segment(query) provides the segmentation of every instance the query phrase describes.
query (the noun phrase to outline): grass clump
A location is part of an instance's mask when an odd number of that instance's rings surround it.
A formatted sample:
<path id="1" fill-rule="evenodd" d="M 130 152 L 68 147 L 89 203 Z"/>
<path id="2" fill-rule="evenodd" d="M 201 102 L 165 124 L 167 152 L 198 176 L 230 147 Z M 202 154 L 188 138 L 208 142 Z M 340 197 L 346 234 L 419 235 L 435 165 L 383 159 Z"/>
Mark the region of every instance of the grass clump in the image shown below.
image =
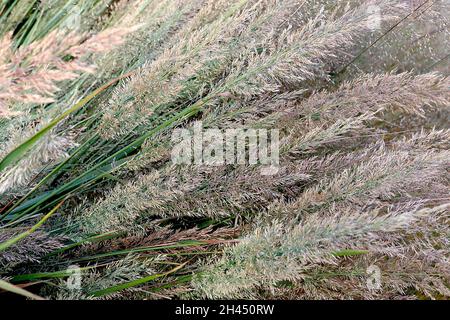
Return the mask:
<path id="1" fill-rule="evenodd" d="M 21 0 L 1 2 L 0 6 L 0 289 L 33 298 L 74 299 L 258 298 L 263 299 L 389 299 L 449 297 L 449 136 L 448 117 L 450 102 L 447 57 L 449 8 L 445 1 L 422 1 L 411 7 L 411 1 L 247 0 L 142 0 L 52 1 Z M 279 130 L 279 167 L 272 175 L 263 175 L 264 164 L 178 165 L 171 158 L 176 142 L 171 137 L 174 128 L 194 132 L 200 122 L 207 129 Z M 367 286 L 368 270 L 375 266 L 382 271 L 382 287 L 375 291 Z M 68 285 L 75 265 L 83 280 L 78 288 Z M 373 6 L 379 8 L 378 26 L 374 28 Z"/>

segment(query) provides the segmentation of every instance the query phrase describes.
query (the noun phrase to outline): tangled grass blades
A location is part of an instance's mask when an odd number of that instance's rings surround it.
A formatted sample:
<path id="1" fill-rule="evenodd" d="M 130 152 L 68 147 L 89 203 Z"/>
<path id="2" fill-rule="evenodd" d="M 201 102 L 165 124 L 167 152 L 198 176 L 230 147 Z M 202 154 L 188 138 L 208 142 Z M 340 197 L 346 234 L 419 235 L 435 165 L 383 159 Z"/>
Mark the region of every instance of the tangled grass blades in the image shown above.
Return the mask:
<path id="1" fill-rule="evenodd" d="M 450 6 L 446 0 L 159 0 L 17 0 L 0 2 L 0 296 L 21 295 L 30 299 L 442 299 L 450 298 L 449 237 L 450 81 L 448 63 Z M 366 283 L 369 272 L 380 270 L 381 284 L 375 288 Z"/>

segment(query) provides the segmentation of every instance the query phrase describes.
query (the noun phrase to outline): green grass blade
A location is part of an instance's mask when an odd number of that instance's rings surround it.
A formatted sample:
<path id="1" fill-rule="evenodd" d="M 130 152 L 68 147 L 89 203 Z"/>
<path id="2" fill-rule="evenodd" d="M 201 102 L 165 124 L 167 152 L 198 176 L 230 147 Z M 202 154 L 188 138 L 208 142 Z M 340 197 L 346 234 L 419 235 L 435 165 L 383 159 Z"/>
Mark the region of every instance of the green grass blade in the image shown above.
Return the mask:
<path id="1" fill-rule="evenodd" d="M 91 243 L 93 243 L 107 240 L 115 238 L 121 235 L 121 233 L 113 232 L 109 232 L 103 234 L 94 236 L 68 245 L 53 252 L 49 254 L 48 255 L 48 256 L 52 256 L 60 254 L 64 252 L 72 249 L 84 244 Z"/>
<path id="2" fill-rule="evenodd" d="M 163 130 L 168 128 L 182 120 L 186 119 L 200 112 L 207 100 L 201 100 L 192 106 L 175 115 L 171 118 L 139 138 L 132 143 L 118 151 L 71 181 L 49 193 L 47 196 L 39 196 L 39 200 L 32 199 L 30 203 L 34 203 L 31 207 L 27 203 L 11 212 L 15 214 L 19 211 L 25 210 L 13 218 L 9 218 L 8 220 L 13 221 L 18 219 L 29 213 L 31 213 L 41 204 L 53 197 L 60 195 L 65 198 L 63 194 L 75 189 L 79 186 L 99 180 L 115 170 L 128 161 L 125 158 L 134 152 L 149 138 Z M 4 217 L 5 219 L 9 217 Z"/>
<path id="3" fill-rule="evenodd" d="M 153 275 L 136 280 L 128 282 L 114 286 L 101 290 L 95 291 L 88 294 L 91 296 L 96 297 L 100 297 L 127 289 L 141 285 L 159 278 L 164 277 L 171 274 L 176 272 L 185 266 L 186 263 L 183 264 L 165 273 Z"/>
<path id="4" fill-rule="evenodd" d="M 336 257 L 346 257 L 357 256 L 367 254 L 370 252 L 366 250 L 361 250 L 345 249 L 347 250 L 343 250 L 331 253 Z"/>
<path id="5" fill-rule="evenodd" d="M 98 95 L 122 79 L 130 76 L 132 74 L 130 73 L 124 75 L 114 79 L 111 81 L 95 90 L 77 103 L 72 107 L 64 112 L 30 138 L 24 142 L 8 154 L 0 163 L 0 172 L 12 164 L 19 162 L 24 155 L 47 133 L 57 125 L 68 116 L 73 113 L 77 111 L 83 107 Z"/>
<path id="6" fill-rule="evenodd" d="M 28 291 L 21 288 L 17 286 L 11 284 L 5 281 L 0 279 L 0 289 L 17 294 L 31 299 L 38 300 L 45 300 L 45 299 Z"/>
<path id="7" fill-rule="evenodd" d="M 171 249 L 175 249 L 187 247 L 194 247 L 208 244 L 206 242 L 190 240 L 185 241 L 181 241 L 177 243 L 168 245 L 164 245 L 149 247 L 141 247 L 130 249 L 114 251 L 81 258 L 70 261 L 73 262 L 79 262 L 95 260 L 116 256 L 122 255 L 126 255 L 132 253 L 148 252 L 153 251 L 157 251 Z"/>
<path id="8" fill-rule="evenodd" d="M 36 224 L 33 227 L 26 231 L 14 237 L 13 238 L 2 243 L 0 243 L 0 252 L 4 251 L 5 250 L 11 246 L 22 240 L 30 235 L 43 225 L 62 205 L 64 201 L 62 201 L 46 215 Z"/>
<path id="9" fill-rule="evenodd" d="M 73 274 L 73 270 L 61 270 L 63 271 L 47 272 L 30 274 L 20 275 L 16 276 L 11 279 L 11 282 L 18 283 L 16 282 L 32 281 L 44 279 L 46 279 L 63 278 L 71 276 Z M 83 271 L 94 269 L 98 267 L 99 266 L 89 266 L 91 267 L 85 267 L 78 270 Z"/>

